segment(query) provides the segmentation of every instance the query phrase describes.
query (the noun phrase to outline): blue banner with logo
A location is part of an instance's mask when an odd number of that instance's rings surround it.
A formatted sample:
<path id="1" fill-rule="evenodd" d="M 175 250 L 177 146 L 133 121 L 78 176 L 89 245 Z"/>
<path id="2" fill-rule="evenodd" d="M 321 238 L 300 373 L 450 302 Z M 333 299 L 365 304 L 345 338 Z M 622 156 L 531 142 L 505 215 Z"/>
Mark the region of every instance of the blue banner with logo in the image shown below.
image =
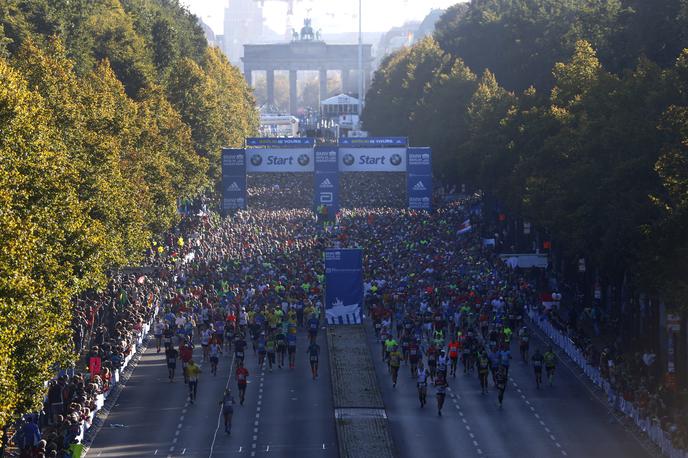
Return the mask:
<path id="1" fill-rule="evenodd" d="M 247 188 L 246 169 L 246 154 L 244 149 L 232 149 L 224 148 L 222 151 L 222 175 L 223 199 L 221 208 L 225 212 L 233 210 L 245 209 L 247 204 L 246 192 Z"/>
<path id="2" fill-rule="evenodd" d="M 362 319 L 362 309 L 364 294 L 362 260 L 362 249 L 326 249 L 324 254 L 325 260 L 325 304 L 327 324 L 360 324 Z"/>
<path id="3" fill-rule="evenodd" d="M 407 185 L 408 205 L 409 209 L 432 210 L 433 181 L 432 178 L 432 153 L 430 148 L 407 148 Z"/>
<path id="4" fill-rule="evenodd" d="M 339 210 L 339 194 L 338 147 L 323 147 L 316 147 L 314 153 L 314 164 L 315 168 L 314 179 L 314 208 L 319 217 L 331 221 L 335 220 L 336 215 Z"/>
<path id="5" fill-rule="evenodd" d="M 353 138 L 345 137 L 341 137 L 339 140 L 339 146 L 356 147 L 385 146 L 407 147 L 408 142 L 407 137 L 351 137 Z"/>
<path id="6" fill-rule="evenodd" d="M 246 145 L 250 147 L 262 146 L 263 147 L 275 147 L 292 146 L 313 147 L 316 139 L 307 137 L 285 138 L 274 138 L 268 137 L 266 138 L 246 138 Z"/>

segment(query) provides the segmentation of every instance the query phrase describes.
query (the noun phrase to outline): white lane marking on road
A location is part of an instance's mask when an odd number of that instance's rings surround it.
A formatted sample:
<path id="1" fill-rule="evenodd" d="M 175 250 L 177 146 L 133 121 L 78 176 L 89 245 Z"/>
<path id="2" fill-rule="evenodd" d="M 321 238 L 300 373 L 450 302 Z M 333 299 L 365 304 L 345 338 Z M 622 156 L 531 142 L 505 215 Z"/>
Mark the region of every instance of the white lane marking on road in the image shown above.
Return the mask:
<path id="1" fill-rule="evenodd" d="M 482 451 L 480 448 L 477 448 L 477 453 L 480 455 L 482 455 L 483 452 Z"/>
<path id="2" fill-rule="evenodd" d="M 186 414 L 188 410 L 187 408 L 184 408 L 182 411 L 183 414 Z"/>
<path id="3" fill-rule="evenodd" d="M 174 439 L 173 437 L 172 443 L 175 444 L 177 443 L 178 439 L 176 436 Z"/>
<path id="4" fill-rule="evenodd" d="M 260 412 L 261 408 L 259 405 L 257 408 L 257 412 Z"/>
<path id="5" fill-rule="evenodd" d="M 241 453 L 243 449 L 243 448 L 241 445 L 238 450 L 239 453 Z"/>
<path id="6" fill-rule="evenodd" d="M 256 426 L 257 427 L 259 423 L 260 422 L 256 421 L 254 422 L 254 426 Z"/>
<path id="7" fill-rule="evenodd" d="M 258 428 L 256 428 L 258 427 L 254 428 L 254 433 L 257 434 L 258 432 Z"/>
<path id="8" fill-rule="evenodd" d="M 185 454 L 186 450 L 186 448 L 184 448 L 181 453 L 183 456 Z"/>
<path id="9" fill-rule="evenodd" d="M 181 421 L 182 423 L 185 417 L 185 415 L 182 415 L 179 420 L 181 424 Z"/>
<path id="10" fill-rule="evenodd" d="M 472 432 L 470 433 L 469 434 L 469 435 L 471 438 L 472 439 L 476 438 L 475 437 L 475 436 Z"/>
<path id="11" fill-rule="evenodd" d="M 253 437 L 253 441 L 256 441 L 257 439 L 257 435 L 254 435 Z"/>
<path id="12" fill-rule="evenodd" d="M 171 448 L 170 446 L 169 452 L 173 452 L 175 448 L 173 445 Z"/>
<path id="13" fill-rule="evenodd" d="M 215 442 L 216 442 L 218 430 L 219 430 L 221 421 L 222 413 L 222 405 L 220 407 L 217 420 L 217 424 L 210 447 L 209 458 L 211 458 L 213 454 Z M 229 367 L 229 374 L 225 388 L 228 389 L 231 381 L 232 375 L 232 369 L 234 366 L 236 356 L 235 353 L 232 357 L 232 361 Z"/>
<path id="14" fill-rule="evenodd" d="M 600 396 L 588 385 L 593 382 L 585 376 L 585 378 L 580 375 L 583 373 L 580 367 L 573 368 L 562 355 L 568 357 L 565 353 L 562 348 L 557 346 L 557 351 L 554 353 L 557 355 L 558 359 L 568 370 L 593 397 L 598 403 L 606 408 L 608 408 L 607 400 Z M 625 416 L 614 413 L 611 415 L 621 427 L 650 455 L 654 455 L 654 451 L 650 449 L 640 437 L 633 431 L 629 431 L 622 420 Z M 544 343 L 554 341 L 548 337 L 541 329 L 536 326 L 534 328 L 536 336 Z M 562 454 L 566 455 L 566 454 L 562 449 Z"/>
<path id="15" fill-rule="evenodd" d="M 268 446 L 267 444 L 266 449 L 266 450 L 264 451 L 269 452 L 269 444 Z"/>
<path id="16" fill-rule="evenodd" d="M 177 429 L 175 432 L 175 437 L 179 436 L 180 432 L 180 429 Z M 181 425 L 178 425 L 178 428 L 181 428 Z"/>
<path id="17" fill-rule="evenodd" d="M 546 426 L 545 422 L 541 419 L 540 415 L 536 412 L 534 407 L 526 397 L 524 394 L 521 394 L 521 397 L 526 405 L 529 407 L 534 416 L 538 421 L 539 423 L 544 429 L 547 434 L 549 434 L 550 439 L 555 442 L 556 446 L 565 454 L 564 450 L 563 450 L 561 445 L 556 440 L 555 436 L 552 434 L 550 429 Z M 512 379 L 512 385 L 517 386 L 516 384 Z"/>
<path id="18" fill-rule="evenodd" d="M 325 450 L 325 444 L 323 441 L 323 450 Z"/>
<path id="19" fill-rule="evenodd" d="M 154 452 L 154 457 L 156 454 L 157 456 L 158 450 L 157 448 Z"/>

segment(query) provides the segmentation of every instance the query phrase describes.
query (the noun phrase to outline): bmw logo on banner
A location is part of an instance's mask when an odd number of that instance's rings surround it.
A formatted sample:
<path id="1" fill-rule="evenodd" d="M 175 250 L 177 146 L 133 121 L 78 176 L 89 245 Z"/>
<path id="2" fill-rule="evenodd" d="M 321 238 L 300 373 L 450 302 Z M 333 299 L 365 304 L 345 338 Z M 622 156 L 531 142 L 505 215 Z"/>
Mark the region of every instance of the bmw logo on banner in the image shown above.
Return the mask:
<path id="1" fill-rule="evenodd" d="M 247 149 L 247 154 L 249 158 L 247 166 L 247 172 L 252 173 L 278 173 L 301 172 L 314 172 L 314 153 L 312 148 L 294 147 L 288 148 L 253 148 Z"/>
<path id="2" fill-rule="evenodd" d="M 351 147 L 349 148 L 340 148 L 339 171 L 342 172 L 407 172 L 407 148 L 391 147 L 384 148 L 376 147 Z"/>

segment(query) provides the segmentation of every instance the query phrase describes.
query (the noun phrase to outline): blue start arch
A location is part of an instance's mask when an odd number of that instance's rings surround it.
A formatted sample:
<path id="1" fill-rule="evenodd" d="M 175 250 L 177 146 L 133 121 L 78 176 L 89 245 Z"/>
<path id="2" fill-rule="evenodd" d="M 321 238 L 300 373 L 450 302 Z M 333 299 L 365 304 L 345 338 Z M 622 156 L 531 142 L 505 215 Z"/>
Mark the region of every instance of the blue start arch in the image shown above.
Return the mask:
<path id="1" fill-rule="evenodd" d="M 408 208 L 414 209 L 431 210 L 433 186 L 432 173 L 432 153 L 430 148 L 409 147 L 406 137 L 374 137 L 370 138 L 342 138 L 337 145 L 316 146 L 314 138 L 246 138 L 246 147 L 240 149 L 224 148 L 222 152 L 223 193 L 221 209 L 225 212 L 247 208 L 247 173 L 314 173 L 314 209 L 325 209 L 324 214 L 331 218 L 340 210 L 340 174 L 348 172 L 406 172 Z"/>

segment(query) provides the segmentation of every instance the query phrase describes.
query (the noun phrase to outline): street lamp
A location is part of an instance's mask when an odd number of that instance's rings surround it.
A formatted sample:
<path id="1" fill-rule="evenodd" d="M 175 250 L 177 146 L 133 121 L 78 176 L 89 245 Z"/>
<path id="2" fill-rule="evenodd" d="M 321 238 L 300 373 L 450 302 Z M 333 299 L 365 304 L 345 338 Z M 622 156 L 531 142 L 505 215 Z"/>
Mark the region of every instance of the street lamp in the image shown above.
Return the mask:
<path id="1" fill-rule="evenodd" d="M 359 0 L 359 25 L 358 48 L 358 115 L 357 130 L 361 130 L 361 119 L 363 104 L 363 58 L 362 26 L 362 0 Z"/>

